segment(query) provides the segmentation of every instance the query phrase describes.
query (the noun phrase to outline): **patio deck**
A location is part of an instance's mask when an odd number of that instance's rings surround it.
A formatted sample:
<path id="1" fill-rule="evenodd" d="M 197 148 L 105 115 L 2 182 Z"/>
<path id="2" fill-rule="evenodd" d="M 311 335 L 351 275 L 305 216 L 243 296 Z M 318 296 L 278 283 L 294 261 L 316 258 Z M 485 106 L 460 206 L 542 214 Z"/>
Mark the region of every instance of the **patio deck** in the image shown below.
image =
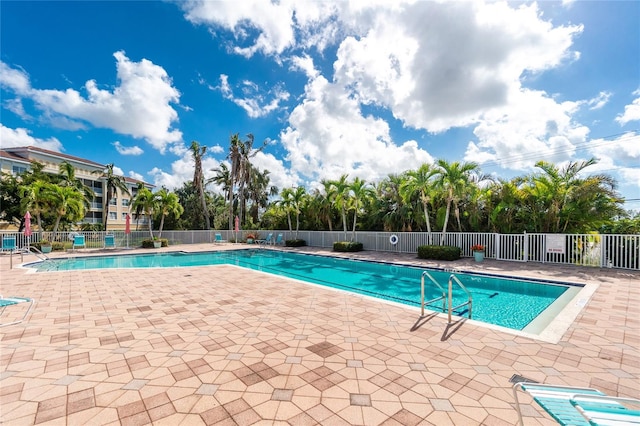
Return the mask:
<path id="1" fill-rule="evenodd" d="M 0 295 L 36 297 L 37 301 L 33 313 L 21 324 L 0 328 L 0 417 L 3 424 L 88 424 L 249 425 L 253 424 L 330 425 L 514 425 L 517 419 L 509 380 L 515 373 L 540 382 L 597 388 L 611 395 L 640 398 L 640 273 L 630 271 L 488 261 L 477 264 L 466 258 L 453 264 L 461 269 L 586 283 L 596 290 L 558 342 L 541 341 L 466 321 L 448 327 L 444 316 L 432 315 L 420 319 L 419 310 L 230 266 L 134 270 L 73 271 L 33 274 L 10 264 L 8 254 L 0 257 Z M 535 405 L 526 405 L 525 425 L 557 424 Z M 358 257 L 419 264 L 414 256 L 361 252 Z M 160 250 L 196 251 L 234 248 L 233 244 L 176 246 Z M 4 312 L 3 317 L 21 314 L 17 310 Z M 427 266 L 453 266 L 421 261 Z M 75 256 L 100 253 L 87 250 Z M 25 256 L 25 261 L 36 261 L 35 256 Z"/>

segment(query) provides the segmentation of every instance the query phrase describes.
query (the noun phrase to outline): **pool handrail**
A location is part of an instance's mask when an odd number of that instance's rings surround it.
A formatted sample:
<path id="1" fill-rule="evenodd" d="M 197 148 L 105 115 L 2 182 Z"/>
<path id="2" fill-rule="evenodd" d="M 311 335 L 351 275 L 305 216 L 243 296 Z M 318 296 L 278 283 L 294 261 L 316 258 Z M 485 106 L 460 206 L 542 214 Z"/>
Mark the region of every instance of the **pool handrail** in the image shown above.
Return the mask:
<path id="1" fill-rule="evenodd" d="M 446 293 L 444 289 L 431 275 L 428 271 L 423 271 L 421 279 L 421 316 L 424 317 L 424 309 L 425 305 L 429 305 L 438 301 L 441 300 L 443 301 L 442 306 L 442 311 L 444 312 L 446 308 Z M 424 299 L 425 293 L 424 288 L 425 280 L 425 276 L 429 278 L 440 290 L 442 292 L 442 296 L 426 301 Z"/>
<path id="2" fill-rule="evenodd" d="M 423 271 L 421 278 L 421 298 L 420 302 L 421 310 L 421 316 L 424 317 L 424 309 L 426 305 L 429 305 L 441 300 L 443 301 L 442 312 L 448 311 L 448 323 L 452 324 L 452 312 L 454 310 L 467 305 L 469 306 L 469 318 L 472 318 L 472 303 L 473 305 L 472 295 L 457 277 L 453 274 L 450 275 L 448 281 L 448 292 L 436 281 L 428 271 Z M 426 301 L 425 300 L 425 276 L 441 290 L 442 296 Z M 454 307 L 452 305 L 453 290 L 452 289 L 454 281 L 466 294 L 468 298 L 467 301 Z"/>

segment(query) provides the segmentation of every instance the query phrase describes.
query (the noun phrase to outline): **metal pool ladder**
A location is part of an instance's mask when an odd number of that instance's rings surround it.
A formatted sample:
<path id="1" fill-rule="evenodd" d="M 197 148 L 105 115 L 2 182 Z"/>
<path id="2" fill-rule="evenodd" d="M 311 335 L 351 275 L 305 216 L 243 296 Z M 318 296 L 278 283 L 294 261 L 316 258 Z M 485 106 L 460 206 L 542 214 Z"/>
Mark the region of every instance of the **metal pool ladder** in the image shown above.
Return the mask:
<path id="1" fill-rule="evenodd" d="M 472 295 L 455 275 L 451 274 L 448 281 L 448 293 L 431 275 L 428 271 L 423 271 L 421 279 L 421 316 L 424 316 L 424 309 L 426 305 L 429 305 L 442 300 L 442 311 L 448 310 L 448 323 L 452 324 L 452 311 L 461 307 L 468 305 L 469 307 L 469 318 L 472 318 Z M 466 294 L 468 298 L 466 302 L 454 307 L 452 305 L 452 289 L 454 281 Z M 425 300 L 425 277 L 428 277 L 431 282 L 442 292 L 442 296 L 426 301 Z"/>

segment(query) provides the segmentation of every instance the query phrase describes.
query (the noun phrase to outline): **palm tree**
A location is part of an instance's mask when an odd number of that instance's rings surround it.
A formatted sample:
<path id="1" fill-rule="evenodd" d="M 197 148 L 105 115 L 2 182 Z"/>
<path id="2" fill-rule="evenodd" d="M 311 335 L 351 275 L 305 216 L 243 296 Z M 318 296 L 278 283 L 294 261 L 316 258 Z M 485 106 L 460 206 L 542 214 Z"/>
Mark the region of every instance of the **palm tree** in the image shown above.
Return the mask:
<path id="1" fill-rule="evenodd" d="M 153 213 L 156 209 L 157 203 L 157 199 L 155 195 L 147 188 L 143 188 L 138 191 L 130 207 L 135 211 L 143 211 L 147 217 L 148 221 L 148 226 L 150 234 L 150 238 L 153 239 L 152 222 Z"/>
<path id="2" fill-rule="evenodd" d="M 261 208 L 267 208 L 269 197 L 278 194 L 278 189 L 274 186 L 270 186 L 270 172 L 266 170 L 262 172 L 257 168 L 250 165 L 250 177 L 247 188 L 247 196 L 252 202 L 250 210 L 250 215 L 253 223 L 257 224 L 259 220 L 259 212 Z"/>
<path id="3" fill-rule="evenodd" d="M 471 172 L 478 170 L 479 166 L 473 162 L 464 163 L 454 162 L 450 163 L 443 159 L 441 159 L 436 162 L 438 168 L 435 174 L 437 177 L 437 187 L 443 191 L 446 201 L 446 210 L 441 243 L 444 244 L 445 236 L 452 204 L 454 207 L 454 213 L 460 230 L 461 230 L 460 215 L 458 203 L 468 186 Z"/>
<path id="4" fill-rule="evenodd" d="M 353 182 L 349 185 L 349 189 L 352 195 L 354 215 L 352 235 L 351 241 L 354 241 L 357 223 L 357 218 L 359 207 L 359 203 L 364 200 L 373 196 L 374 192 L 372 188 L 363 180 L 359 178 L 355 178 Z"/>
<path id="5" fill-rule="evenodd" d="M 232 135 L 230 139 L 229 153 L 227 156 L 231 166 L 230 173 L 230 189 L 228 194 L 229 210 L 229 230 L 234 230 L 234 201 L 233 203 L 234 195 L 235 183 L 238 179 L 240 166 L 240 151 L 242 143 L 238 133 Z"/>
<path id="6" fill-rule="evenodd" d="M 240 218 L 244 221 L 246 199 L 245 188 L 248 184 L 252 176 L 251 169 L 251 158 L 266 147 L 266 140 L 262 146 L 256 149 L 253 148 L 254 140 L 254 136 L 248 133 L 246 141 L 242 142 L 238 145 L 239 153 L 237 175 L 238 179 L 239 211 Z"/>
<path id="7" fill-rule="evenodd" d="M 350 196 L 349 183 L 347 180 L 349 174 L 343 174 L 338 180 L 330 181 L 334 189 L 333 191 L 335 195 L 334 202 L 340 209 L 342 218 L 343 229 L 346 241 L 347 225 L 347 213 L 349 202 Z"/>
<path id="8" fill-rule="evenodd" d="M 205 185 L 204 176 L 202 168 L 202 158 L 206 152 L 207 148 L 206 146 L 200 146 L 197 141 L 192 141 L 190 148 L 194 159 L 195 165 L 193 184 L 199 196 L 202 213 L 204 220 L 205 229 L 208 230 L 211 228 L 208 208 L 205 193 Z"/>
<path id="9" fill-rule="evenodd" d="M 298 237 L 299 228 L 300 220 L 300 214 L 306 200 L 306 191 L 304 187 L 301 186 L 294 189 L 296 190 L 291 192 L 291 203 L 292 207 L 296 214 L 296 240 Z"/>
<path id="10" fill-rule="evenodd" d="M 73 187 L 77 189 L 83 193 L 86 206 L 88 207 L 95 197 L 96 195 L 92 189 L 84 184 L 81 179 L 75 176 L 75 168 L 70 162 L 64 161 L 59 164 L 59 176 L 62 178 L 61 185 Z"/>
<path id="11" fill-rule="evenodd" d="M 19 191 L 21 199 L 22 208 L 21 210 L 25 211 L 29 210 L 31 214 L 35 216 L 40 234 L 43 230 L 42 221 L 42 213 L 49 209 L 49 200 L 47 197 L 47 186 L 49 183 L 41 180 L 37 180 L 29 185 L 24 185 L 20 186 Z"/>
<path id="12" fill-rule="evenodd" d="M 219 167 L 211 170 L 216 173 L 215 176 L 209 179 L 207 183 L 214 183 L 219 186 L 222 190 L 224 195 L 225 200 L 232 200 L 233 195 L 232 188 L 232 183 L 231 172 L 228 167 L 225 163 L 220 163 Z"/>
<path id="13" fill-rule="evenodd" d="M 329 231 L 333 231 L 332 227 L 333 217 L 333 208 L 334 200 L 336 196 L 335 188 L 330 180 L 322 179 L 321 184 L 323 185 L 324 193 L 319 193 L 320 201 L 320 209 L 319 214 L 327 221 L 328 225 Z"/>
<path id="14" fill-rule="evenodd" d="M 278 204 L 286 213 L 289 227 L 289 231 L 292 232 L 291 212 L 293 211 L 293 188 L 284 188 L 281 192 L 281 199 Z"/>
<path id="15" fill-rule="evenodd" d="M 401 184 L 400 189 L 402 195 L 405 203 L 409 203 L 412 198 L 417 194 L 422 205 L 427 231 L 429 234 L 429 239 L 431 242 L 431 228 L 429 212 L 429 204 L 431 201 L 434 183 L 432 178 L 437 173 L 429 164 L 425 163 L 420 166 L 417 170 L 408 171 L 406 174 L 407 179 Z"/>
<path id="16" fill-rule="evenodd" d="M 51 207 L 56 214 L 56 218 L 53 230 L 54 236 L 56 235 L 61 219 L 68 216 L 68 219 L 73 222 L 80 220 L 84 217 L 85 212 L 84 197 L 82 193 L 77 189 L 73 187 L 68 187 L 52 184 L 46 184 L 46 197 L 49 202 Z"/>
<path id="17" fill-rule="evenodd" d="M 107 227 L 109 214 L 109 208 L 110 202 L 118 190 L 122 193 L 130 196 L 130 193 L 125 181 L 124 177 L 114 174 L 114 163 L 106 164 L 106 167 L 100 177 L 103 179 L 106 190 L 106 199 L 104 202 L 103 220 L 104 224 L 104 230 L 107 231 Z"/>
<path id="18" fill-rule="evenodd" d="M 156 209 L 161 215 L 161 220 L 159 228 L 158 238 L 161 238 L 165 217 L 170 214 L 174 215 L 177 219 L 184 212 L 184 208 L 180 205 L 178 197 L 174 192 L 169 192 L 164 188 L 155 194 Z"/>

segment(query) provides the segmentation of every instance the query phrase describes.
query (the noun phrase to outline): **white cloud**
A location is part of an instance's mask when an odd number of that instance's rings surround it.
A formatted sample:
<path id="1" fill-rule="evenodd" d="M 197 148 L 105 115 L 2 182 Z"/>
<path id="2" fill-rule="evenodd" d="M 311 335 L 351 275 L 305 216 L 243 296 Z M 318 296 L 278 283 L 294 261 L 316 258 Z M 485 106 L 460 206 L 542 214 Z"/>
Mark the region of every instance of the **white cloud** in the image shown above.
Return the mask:
<path id="1" fill-rule="evenodd" d="M 590 129 L 572 120 L 572 116 L 580 106 L 580 102 L 567 102 L 559 103 L 548 97 L 543 92 L 530 90 L 519 90 L 512 94 L 510 105 L 502 108 L 494 108 L 491 112 L 486 114 L 473 131 L 479 142 L 469 145 L 464 159 L 468 161 L 488 161 L 512 170 L 521 170 L 530 168 L 536 161 L 543 160 L 557 162 L 569 160 L 576 153 L 576 145 L 585 143 Z"/>
<path id="2" fill-rule="evenodd" d="M 319 75 L 319 71 L 315 67 L 313 62 L 313 58 L 307 54 L 301 56 L 294 56 L 290 58 L 291 62 L 290 70 L 300 70 L 304 72 L 309 78 L 314 78 Z"/>
<path id="3" fill-rule="evenodd" d="M 276 158 L 271 154 L 266 154 L 263 152 L 258 152 L 252 160 L 253 165 L 260 169 L 262 171 L 267 170 L 269 171 L 270 185 L 275 186 L 280 190 L 287 187 L 295 186 L 300 184 L 300 180 L 297 174 L 285 166 L 282 161 Z"/>
<path id="4" fill-rule="evenodd" d="M 142 174 L 140 174 L 134 171 L 130 171 L 128 175 L 131 178 L 144 182 L 145 180 Z"/>
<path id="5" fill-rule="evenodd" d="M 283 0 L 276 2 L 265 0 L 232 2 L 225 1 L 190 0 L 181 3 L 186 19 L 195 24 L 204 24 L 211 28 L 212 33 L 221 27 L 232 32 L 236 40 L 236 45 L 230 48 L 236 53 L 248 57 L 260 52 L 269 55 L 278 55 L 297 44 L 296 31 L 304 34 L 306 40 L 313 40 L 315 48 L 322 49 L 329 43 L 336 30 L 335 26 L 324 25 L 336 12 L 337 6 L 328 2 L 307 2 L 301 3 L 294 0 Z"/>
<path id="6" fill-rule="evenodd" d="M 589 151 L 602 162 L 610 163 L 611 165 L 616 164 L 619 166 L 630 166 L 635 165 L 637 169 L 640 164 L 640 134 L 633 132 L 628 132 L 613 140 L 597 139 L 590 141 L 589 146 Z"/>
<path id="7" fill-rule="evenodd" d="M 24 109 L 21 98 L 16 98 L 12 99 L 8 99 L 3 102 L 3 106 L 18 116 L 25 121 L 32 121 L 33 119 Z"/>
<path id="8" fill-rule="evenodd" d="M 289 93 L 283 89 L 282 85 L 275 85 L 272 89 L 265 91 L 260 89 L 258 85 L 253 82 L 245 80 L 242 84 L 241 90 L 243 93 L 244 97 L 238 97 L 234 95 L 233 91 L 228 82 L 228 76 L 224 74 L 220 74 L 220 90 L 224 97 L 244 109 L 250 118 L 257 118 L 265 116 L 281 107 L 280 103 L 289 99 Z"/>
<path id="9" fill-rule="evenodd" d="M 128 147 L 123 146 L 119 141 L 115 141 L 113 144 L 119 154 L 124 155 L 138 156 L 144 153 L 144 151 L 139 147 L 138 146 Z"/>
<path id="10" fill-rule="evenodd" d="M 195 166 L 193 157 L 191 152 L 186 145 L 176 144 L 171 147 L 171 152 L 180 158 L 171 163 L 171 171 L 166 171 L 160 168 L 155 167 L 147 173 L 150 177 L 156 187 L 165 186 L 170 189 L 175 189 L 181 187 L 185 182 L 193 180 Z M 216 174 L 210 170 L 219 167 L 219 161 L 208 155 L 210 151 L 207 151 L 202 159 L 202 168 L 205 180 L 211 178 Z"/>
<path id="11" fill-rule="evenodd" d="M 625 106 L 625 112 L 616 117 L 616 121 L 621 125 L 625 125 L 632 121 L 640 121 L 640 94 L 640 90 L 636 90 L 633 94 L 639 97 L 633 100 L 631 104 Z"/>
<path id="12" fill-rule="evenodd" d="M 111 129 L 116 132 L 144 139 L 157 149 L 163 152 L 167 145 L 181 140 L 182 133 L 172 127 L 179 117 L 171 104 L 179 102 L 180 93 L 173 86 L 171 80 L 163 68 L 145 59 L 138 62 L 131 62 L 124 52 L 120 51 L 113 54 L 116 59 L 118 85 L 111 91 L 100 89 L 96 81 L 90 80 L 85 83 L 86 97 L 74 89 L 59 90 L 51 89 L 36 89 L 31 87 L 28 75 L 23 71 L 9 67 L 0 61 L 2 85 L 12 90 L 19 95 L 34 101 L 52 123 L 61 122 L 64 128 L 83 126 L 78 121 L 86 122 L 96 127 Z"/>
<path id="13" fill-rule="evenodd" d="M 57 138 L 52 137 L 45 139 L 36 138 L 30 135 L 30 131 L 24 128 L 19 128 L 15 129 L 9 128 L 0 123 L 0 139 L 2 142 L 2 147 L 5 148 L 27 146 L 33 146 L 53 151 L 60 152 L 62 151 L 62 143 Z"/>
<path id="14" fill-rule="evenodd" d="M 596 110 L 600 109 L 605 106 L 608 102 L 612 95 L 610 92 L 602 91 L 598 94 L 598 96 L 594 98 L 587 101 L 587 105 L 589 105 L 589 109 L 592 110 Z"/>
<path id="15" fill-rule="evenodd" d="M 307 84 L 304 101 L 294 109 L 289 120 L 290 126 L 281 133 L 280 138 L 288 153 L 287 159 L 290 163 L 293 172 L 311 179 L 317 179 L 319 175 L 328 178 L 336 178 L 345 173 L 371 181 L 376 180 L 388 174 L 406 170 L 434 160 L 426 151 L 419 149 L 416 141 L 408 141 L 399 146 L 391 140 L 388 124 L 383 120 L 370 116 L 364 117 L 357 102 L 341 86 L 329 83 L 324 77 L 320 76 Z"/>

